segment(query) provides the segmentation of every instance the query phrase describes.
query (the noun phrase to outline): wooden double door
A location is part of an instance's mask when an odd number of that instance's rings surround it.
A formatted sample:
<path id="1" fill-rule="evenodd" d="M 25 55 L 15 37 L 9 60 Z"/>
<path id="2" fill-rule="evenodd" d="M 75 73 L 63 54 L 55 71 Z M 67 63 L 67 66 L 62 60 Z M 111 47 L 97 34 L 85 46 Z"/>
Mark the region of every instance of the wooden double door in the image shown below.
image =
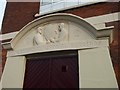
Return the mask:
<path id="1" fill-rule="evenodd" d="M 50 88 L 48 89 L 57 88 L 75 88 L 77 90 L 79 87 L 79 75 L 78 71 L 79 73 L 78 66 L 78 59 L 77 52 L 73 51 L 75 52 L 70 52 L 68 53 L 64 52 L 58 53 L 54 55 L 48 54 L 39 56 L 39 55 L 36 56 L 28 59 L 26 65 L 26 69 L 24 83 L 24 89 L 27 88 L 41 88 L 41 90 L 44 88 Z"/>

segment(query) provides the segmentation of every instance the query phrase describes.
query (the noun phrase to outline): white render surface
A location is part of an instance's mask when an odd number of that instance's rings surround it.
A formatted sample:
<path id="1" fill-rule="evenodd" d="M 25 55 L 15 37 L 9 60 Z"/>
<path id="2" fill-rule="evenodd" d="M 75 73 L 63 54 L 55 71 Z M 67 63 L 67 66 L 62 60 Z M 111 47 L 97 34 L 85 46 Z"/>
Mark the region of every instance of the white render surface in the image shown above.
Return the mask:
<path id="1" fill-rule="evenodd" d="M 6 34 L 4 34 L 0 35 L 1 36 L 0 40 L 12 39 L 13 38 L 18 34 L 18 31 L 14 32 L 13 32 Z"/>
<path id="2" fill-rule="evenodd" d="M 85 20 L 92 24 L 99 24 L 107 22 L 111 22 L 120 20 L 120 18 L 118 17 L 120 13 L 120 12 L 116 12 L 116 13 L 105 14 L 105 15 L 96 16 L 85 18 Z"/>
<path id="3" fill-rule="evenodd" d="M 6 61 L 6 63 L 3 74 L 1 79 L 2 87 L 3 88 L 23 88 L 24 77 L 25 73 L 25 68 L 26 60 L 24 56 L 19 56 L 15 57 L 8 57 Z"/>
<path id="4" fill-rule="evenodd" d="M 79 69 L 80 81 L 79 79 L 80 83 L 80 88 L 116 88 L 116 90 L 117 90 L 118 86 L 117 87 L 117 82 L 115 76 L 112 64 L 109 52 L 108 47 L 102 47 L 100 48 L 88 49 L 84 50 L 80 50 L 78 51 L 79 55 Z"/>

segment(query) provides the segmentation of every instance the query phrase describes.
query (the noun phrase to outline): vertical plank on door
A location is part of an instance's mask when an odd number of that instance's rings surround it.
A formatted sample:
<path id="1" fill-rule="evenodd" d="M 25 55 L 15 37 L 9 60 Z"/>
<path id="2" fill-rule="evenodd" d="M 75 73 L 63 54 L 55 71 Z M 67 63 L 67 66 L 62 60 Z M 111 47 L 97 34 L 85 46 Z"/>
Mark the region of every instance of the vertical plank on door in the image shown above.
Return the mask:
<path id="1" fill-rule="evenodd" d="M 38 59 L 33 59 L 35 60 L 28 60 L 26 64 L 26 71 L 24 83 L 24 88 L 49 88 L 49 59 L 40 59 L 42 60 Z"/>
<path id="2" fill-rule="evenodd" d="M 51 88 L 79 88 L 79 82 L 78 73 L 77 56 L 66 56 L 62 57 L 58 57 L 52 58 L 52 71 L 51 76 L 52 74 L 51 78 L 52 76 L 51 83 Z"/>

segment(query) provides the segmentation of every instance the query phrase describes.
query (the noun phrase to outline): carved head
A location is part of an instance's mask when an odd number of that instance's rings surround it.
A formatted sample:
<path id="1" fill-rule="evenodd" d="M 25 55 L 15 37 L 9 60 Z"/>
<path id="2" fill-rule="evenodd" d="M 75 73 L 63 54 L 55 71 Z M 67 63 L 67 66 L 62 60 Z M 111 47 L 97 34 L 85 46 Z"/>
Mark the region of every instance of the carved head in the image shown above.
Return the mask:
<path id="1" fill-rule="evenodd" d="M 42 27 L 38 27 L 37 29 L 37 33 L 43 34 L 42 33 L 43 28 Z"/>
<path id="2" fill-rule="evenodd" d="M 64 29 L 64 23 L 60 23 L 58 26 L 58 30 L 61 32 L 62 29 Z"/>
<path id="3" fill-rule="evenodd" d="M 62 28 L 63 29 L 65 24 L 63 23 L 61 23 L 59 24 L 60 28 Z"/>

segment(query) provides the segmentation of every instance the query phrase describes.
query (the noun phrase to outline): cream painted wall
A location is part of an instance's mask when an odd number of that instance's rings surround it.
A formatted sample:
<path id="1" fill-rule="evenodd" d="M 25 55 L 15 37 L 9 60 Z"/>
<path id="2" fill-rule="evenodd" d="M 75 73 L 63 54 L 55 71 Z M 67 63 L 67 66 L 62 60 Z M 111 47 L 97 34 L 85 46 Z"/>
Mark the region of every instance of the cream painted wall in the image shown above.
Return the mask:
<path id="1" fill-rule="evenodd" d="M 116 88 L 116 90 L 117 90 L 118 87 L 116 79 L 112 65 L 111 59 L 110 56 L 108 47 L 103 47 L 99 48 L 95 48 L 91 49 L 81 50 L 78 51 L 79 55 L 79 73 L 80 81 L 79 79 L 80 83 L 80 88 Z"/>
<path id="2" fill-rule="evenodd" d="M 116 88 L 116 90 L 117 90 L 118 87 L 114 72 L 112 65 L 111 59 L 110 57 L 109 50 L 107 46 L 105 48 L 105 46 L 103 47 L 87 49 L 78 50 L 79 60 L 79 87 L 82 88 Z M 23 88 L 23 84 L 24 80 L 25 70 L 26 60 L 24 56 L 19 56 L 15 57 L 8 57 L 7 60 L 3 74 L 2 79 L 2 88 Z"/>
<path id="3" fill-rule="evenodd" d="M 8 57 L 6 61 L 6 63 L 3 74 L 1 80 L 2 84 L 2 88 L 23 88 L 24 77 L 25 71 L 25 66 L 26 60 L 24 56 L 19 56 L 15 57 Z"/>

